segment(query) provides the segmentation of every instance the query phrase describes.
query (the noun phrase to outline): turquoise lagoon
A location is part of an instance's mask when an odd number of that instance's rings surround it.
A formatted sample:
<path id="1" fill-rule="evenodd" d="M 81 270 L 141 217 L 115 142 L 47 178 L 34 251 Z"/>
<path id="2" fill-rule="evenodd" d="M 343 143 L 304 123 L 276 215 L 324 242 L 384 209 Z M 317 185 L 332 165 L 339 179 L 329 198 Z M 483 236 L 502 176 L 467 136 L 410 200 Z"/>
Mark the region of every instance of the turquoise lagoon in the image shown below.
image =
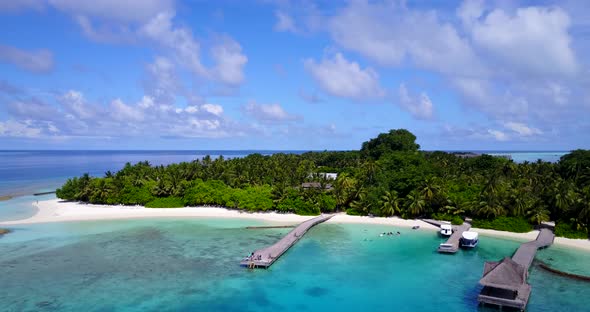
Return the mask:
<path id="1" fill-rule="evenodd" d="M 477 305 L 478 284 L 484 261 L 512 254 L 520 242 L 483 236 L 477 249 L 450 255 L 440 255 L 434 251 L 441 239 L 432 231 L 373 225 L 337 224 L 322 224 L 311 231 L 268 270 L 249 270 L 238 266 L 239 259 L 253 250 L 277 241 L 288 229 L 247 230 L 244 226 L 266 224 L 260 221 L 233 219 L 154 219 L 78 222 L 31 225 L 12 228 L 15 232 L 0 239 L 0 274 L 2 282 L 0 301 L 3 311 L 327 311 L 335 310 L 342 311 L 488 311 Z M 587 311 L 590 306 L 590 285 L 554 276 L 533 266 L 529 281 L 534 287 L 528 311 Z M 552 247 L 538 255 L 543 259 L 583 274 L 589 274 L 588 253 Z M 379 237 L 379 232 L 400 230 L 401 236 Z"/>

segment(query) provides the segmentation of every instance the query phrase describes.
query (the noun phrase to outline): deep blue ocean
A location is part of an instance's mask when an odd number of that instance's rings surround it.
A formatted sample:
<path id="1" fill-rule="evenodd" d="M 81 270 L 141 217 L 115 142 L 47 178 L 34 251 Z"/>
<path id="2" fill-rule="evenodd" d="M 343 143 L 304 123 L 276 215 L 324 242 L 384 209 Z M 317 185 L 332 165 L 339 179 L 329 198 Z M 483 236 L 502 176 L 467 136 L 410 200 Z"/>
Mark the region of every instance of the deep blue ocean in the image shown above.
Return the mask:
<path id="1" fill-rule="evenodd" d="M 434 252 L 441 239 L 434 232 L 374 225 L 323 224 L 313 229 L 268 270 L 251 271 L 238 266 L 239 260 L 250 251 L 275 242 L 290 229 L 247 230 L 245 226 L 267 224 L 261 221 L 236 219 L 167 218 L 159 219 L 70 222 L 8 227 L 14 232 L 0 238 L 0 311 L 333 311 L 489 311 L 478 306 L 476 300 L 484 261 L 510 256 L 519 245 L 517 241 L 482 236 L 476 250 L 462 251 L 450 257 Z M 126 163 L 147 160 L 154 164 L 189 161 L 207 154 L 241 157 L 250 152 L 108 152 L 61 152 L 0 152 L 0 195 L 19 195 L 10 200 L 0 202 L 0 220 L 12 220 L 24 218 L 35 213 L 32 204 L 34 200 L 53 199 L 55 195 L 31 196 L 34 192 L 53 190 L 69 177 L 84 174 L 101 175 L 107 170 L 116 171 Z M 533 265 L 529 280 L 533 290 L 527 311 L 590 311 L 590 284 L 557 277 Z M 590 275 L 590 253 L 555 245 L 538 253 L 538 257 L 555 267 L 575 273 Z M 378 237 L 383 231 L 400 231 L 402 236 Z"/>

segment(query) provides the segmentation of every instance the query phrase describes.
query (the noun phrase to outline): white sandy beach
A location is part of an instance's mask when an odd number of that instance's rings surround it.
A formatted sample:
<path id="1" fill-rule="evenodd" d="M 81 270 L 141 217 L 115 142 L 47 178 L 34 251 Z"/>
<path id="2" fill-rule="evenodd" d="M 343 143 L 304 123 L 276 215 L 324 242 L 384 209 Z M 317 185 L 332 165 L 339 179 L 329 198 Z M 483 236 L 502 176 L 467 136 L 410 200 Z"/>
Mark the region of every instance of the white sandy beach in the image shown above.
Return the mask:
<path id="1" fill-rule="evenodd" d="M 167 217 L 223 218 L 230 218 L 253 219 L 267 221 L 271 223 L 299 223 L 314 217 L 310 216 L 301 216 L 293 214 L 282 214 L 273 212 L 265 213 L 249 213 L 215 207 L 158 208 L 146 208 L 142 206 L 124 206 L 92 205 L 74 202 L 64 202 L 56 199 L 33 203 L 39 211 L 30 218 L 20 220 L 0 222 L 0 226 L 20 225 L 42 223 L 78 221 L 146 218 Z M 387 218 L 376 217 L 352 216 L 342 213 L 338 213 L 326 223 L 341 224 L 345 223 L 364 224 L 376 224 L 409 227 L 419 225 L 420 229 L 435 230 L 439 228 L 420 220 L 407 220 L 395 217 Z M 506 238 L 522 241 L 534 240 L 539 231 L 532 231 L 528 233 L 519 233 L 473 228 L 483 236 L 490 236 Z M 582 249 L 590 251 L 590 240 L 571 239 L 556 237 L 555 244 Z"/>

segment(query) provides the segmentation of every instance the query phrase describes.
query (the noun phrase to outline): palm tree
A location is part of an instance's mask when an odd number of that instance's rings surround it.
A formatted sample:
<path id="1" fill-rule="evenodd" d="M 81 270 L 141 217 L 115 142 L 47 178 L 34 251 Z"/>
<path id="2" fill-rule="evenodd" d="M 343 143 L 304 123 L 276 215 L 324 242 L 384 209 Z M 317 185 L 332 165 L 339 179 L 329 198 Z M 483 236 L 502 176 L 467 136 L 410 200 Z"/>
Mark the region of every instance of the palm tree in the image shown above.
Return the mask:
<path id="1" fill-rule="evenodd" d="M 418 216 L 422 214 L 425 210 L 425 202 L 421 193 L 416 190 L 414 190 L 407 195 L 406 200 L 406 204 L 408 212 L 413 216 Z"/>
<path id="2" fill-rule="evenodd" d="M 401 212 L 399 205 L 400 201 L 400 199 L 396 191 L 386 191 L 384 195 L 381 198 L 381 211 L 382 215 L 387 216 L 392 216 L 397 212 Z"/>
<path id="3" fill-rule="evenodd" d="M 445 204 L 442 208 L 445 214 L 450 215 L 460 215 L 465 214 L 465 210 L 466 206 L 463 202 L 455 202 L 451 199 L 447 199 L 446 202 L 446 206 Z"/>
<path id="4" fill-rule="evenodd" d="M 529 210 L 532 205 L 531 201 L 526 196 L 522 196 L 514 195 L 513 200 L 512 210 L 511 212 L 513 216 L 522 216 Z"/>
<path id="5" fill-rule="evenodd" d="M 152 192 L 155 196 L 162 197 L 166 197 L 171 195 L 171 189 L 172 189 L 170 184 L 166 179 L 160 178 L 157 181 L 157 182 L 152 191 Z"/>
<path id="6" fill-rule="evenodd" d="M 554 207 L 558 209 L 557 213 L 567 212 L 576 201 L 576 194 L 573 189 L 574 189 L 573 185 L 570 181 L 566 181 L 559 179 L 556 183 L 556 185 L 551 193 L 553 194 L 553 198 L 551 198 Z"/>
<path id="7" fill-rule="evenodd" d="M 545 221 L 549 221 L 549 212 L 544 206 L 540 204 L 535 204 L 528 212 L 528 216 L 530 221 L 536 223 L 537 225 L 541 224 L 541 222 Z"/>
<path id="8" fill-rule="evenodd" d="M 364 162 L 362 166 L 363 175 L 366 177 L 366 181 L 368 184 L 372 184 L 375 178 L 375 176 L 379 169 L 378 165 L 375 161 L 371 160 L 367 160 L 369 161 Z"/>
<path id="9" fill-rule="evenodd" d="M 474 209 L 477 215 L 487 218 L 495 218 L 499 216 L 505 215 L 505 209 L 501 206 L 492 201 L 486 200 L 485 198 L 481 198 L 480 200 L 474 203 Z"/>
<path id="10" fill-rule="evenodd" d="M 92 179 L 87 172 L 78 180 L 79 186 L 80 184 L 79 190 L 76 194 L 75 197 L 76 199 L 84 202 L 88 202 L 92 193 L 92 184 L 91 186 Z"/>
<path id="11" fill-rule="evenodd" d="M 111 179 L 108 178 L 104 179 L 98 179 L 94 180 L 95 184 L 93 188 L 91 198 L 93 202 L 100 203 L 107 203 L 109 196 L 113 193 L 114 189 L 111 183 Z"/>
<path id="12" fill-rule="evenodd" d="M 358 212 L 359 212 L 364 215 L 368 214 L 370 210 L 371 206 L 370 208 L 368 201 L 366 199 L 366 193 L 365 191 L 361 191 L 358 195 L 358 197 L 350 203 L 350 207 Z"/>
<path id="13" fill-rule="evenodd" d="M 360 187 L 358 189 L 356 180 L 345 173 L 339 175 L 335 183 L 334 195 L 336 196 L 337 206 L 340 208 L 347 206 L 353 199 L 357 197 L 357 195 L 360 191 Z"/>
<path id="14" fill-rule="evenodd" d="M 426 178 L 422 184 L 421 193 L 426 203 L 431 207 L 440 202 L 438 197 L 441 193 L 441 187 L 439 181 L 436 177 L 429 177 L 431 178 Z"/>
<path id="15" fill-rule="evenodd" d="M 513 176 L 516 170 L 516 164 L 512 161 L 508 161 L 510 162 L 505 163 L 501 170 L 503 175 L 508 178 L 514 177 Z"/>
<path id="16" fill-rule="evenodd" d="M 502 184 L 499 174 L 495 173 L 493 173 L 489 178 L 482 191 L 482 193 L 486 194 L 491 197 L 494 198 L 496 197 Z"/>

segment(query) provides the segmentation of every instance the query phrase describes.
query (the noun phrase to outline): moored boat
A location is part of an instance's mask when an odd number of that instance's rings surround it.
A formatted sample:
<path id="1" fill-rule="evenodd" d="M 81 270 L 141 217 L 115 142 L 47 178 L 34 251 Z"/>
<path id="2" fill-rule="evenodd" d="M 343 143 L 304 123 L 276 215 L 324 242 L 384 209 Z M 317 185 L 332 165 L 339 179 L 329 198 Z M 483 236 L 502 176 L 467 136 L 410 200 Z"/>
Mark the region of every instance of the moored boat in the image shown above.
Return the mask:
<path id="1" fill-rule="evenodd" d="M 462 233 L 462 236 L 460 240 L 460 246 L 466 248 L 473 248 L 477 246 L 478 244 L 478 233 L 476 232 L 470 231 L 466 231 Z"/>
<path id="2" fill-rule="evenodd" d="M 453 231 L 451 224 L 443 224 L 439 227 L 441 228 L 440 233 L 443 236 L 448 237 L 452 235 Z"/>

